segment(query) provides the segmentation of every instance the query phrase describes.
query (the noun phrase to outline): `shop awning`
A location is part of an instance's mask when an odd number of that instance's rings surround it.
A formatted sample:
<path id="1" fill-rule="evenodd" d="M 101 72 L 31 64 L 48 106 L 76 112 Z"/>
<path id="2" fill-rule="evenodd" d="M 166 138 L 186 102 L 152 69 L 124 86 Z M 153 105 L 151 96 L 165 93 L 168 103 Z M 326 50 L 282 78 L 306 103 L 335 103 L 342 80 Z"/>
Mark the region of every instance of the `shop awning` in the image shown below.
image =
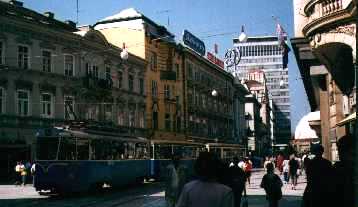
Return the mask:
<path id="1" fill-rule="evenodd" d="M 338 123 L 337 122 L 337 126 L 342 126 L 346 124 L 355 120 L 356 120 L 356 112 L 353 113 L 349 115 L 349 116 L 342 120 Z"/>

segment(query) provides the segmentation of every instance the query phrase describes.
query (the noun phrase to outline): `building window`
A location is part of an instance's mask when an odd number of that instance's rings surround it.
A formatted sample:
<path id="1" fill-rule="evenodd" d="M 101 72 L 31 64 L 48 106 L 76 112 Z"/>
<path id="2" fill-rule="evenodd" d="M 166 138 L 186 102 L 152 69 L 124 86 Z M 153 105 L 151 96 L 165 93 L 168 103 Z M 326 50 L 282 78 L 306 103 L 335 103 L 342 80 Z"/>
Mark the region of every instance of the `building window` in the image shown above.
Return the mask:
<path id="1" fill-rule="evenodd" d="M 99 70 L 97 65 L 92 65 L 90 69 L 92 77 L 97 78 L 98 80 L 99 76 Z"/>
<path id="2" fill-rule="evenodd" d="M 165 115 L 165 129 L 168 131 L 172 130 L 171 129 L 171 122 L 170 115 L 171 114 L 167 113 Z"/>
<path id="3" fill-rule="evenodd" d="M 112 81 L 111 68 L 107 66 L 105 70 L 105 79 L 111 83 L 112 83 L 113 79 Z"/>
<path id="4" fill-rule="evenodd" d="M 128 75 L 128 87 L 129 91 L 133 92 L 134 90 L 134 79 L 133 75 Z"/>
<path id="5" fill-rule="evenodd" d="M 143 95 L 144 95 L 144 79 L 142 78 L 139 79 L 139 84 L 140 94 Z"/>
<path id="6" fill-rule="evenodd" d="M 154 80 L 152 80 L 152 96 L 157 97 L 157 82 Z"/>
<path id="7" fill-rule="evenodd" d="M 89 120 L 93 120 L 98 121 L 99 113 L 99 106 L 95 104 L 92 104 L 88 106 L 86 110 L 85 118 Z"/>
<path id="8" fill-rule="evenodd" d="M 45 72 L 52 72 L 52 67 L 51 52 L 46 50 L 43 50 L 42 53 L 42 70 Z"/>
<path id="9" fill-rule="evenodd" d="M 145 112 L 144 111 L 140 111 L 139 114 L 139 128 L 144 128 L 144 122 Z"/>
<path id="10" fill-rule="evenodd" d="M 24 69 L 29 69 L 29 48 L 26 46 L 18 46 L 18 67 Z"/>
<path id="11" fill-rule="evenodd" d="M 165 99 L 169 99 L 170 97 L 170 86 L 168 85 L 164 85 L 164 97 Z"/>
<path id="12" fill-rule="evenodd" d="M 112 121 L 112 104 L 106 104 L 105 103 L 104 108 L 105 121 Z"/>
<path id="13" fill-rule="evenodd" d="M 153 129 L 158 129 L 158 112 L 155 112 L 155 110 L 152 114 L 152 125 Z"/>
<path id="14" fill-rule="evenodd" d="M 150 69 L 154 71 L 156 71 L 157 67 L 157 54 L 155 52 L 151 52 L 149 66 L 150 64 Z"/>
<path id="15" fill-rule="evenodd" d="M 179 77 L 180 71 L 179 64 L 176 63 L 175 65 L 176 73 L 177 80 L 179 80 L 179 79 L 180 75 Z"/>
<path id="16" fill-rule="evenodd" d="M 118 71 L 117 73 L 118 81 L 117 79 L 118 82 L 117 87 L 120 88 L 122 87 L 122 82 L 123 76 L 122 72 Z"/>
<path id="17" fill-rule="evenodd" d="M 5 61 L 5 49 L 4 44 L 1 40 L 0 42 L 0 65 L 6 64 L 5 63 L 4 59 Z"/>
<path id="18" fill-rule="evenodd" d="M 4 114 L 5 112 L 6 97 L 5 90 L 4 88 L 0 87 L 0 114 Z"/>
<path id="19" fill-rule="evenodd" d="M 65 76 L 74 76 L 74 56 L 72 55 L 64 55 L 64 72 Z"/>
<path id="20" fill-rule="evenodd" d="M 29 101 L 30 97 L 29 91 L 23 90 L 18 90 L 17 93 L 17 114 L 20 116 L 29 116 L 30 114 L 30 105 Z"/>
<path id="21" fill-rule="evenodd" d="M 193 73 L 192 64 L 188 63 L 187 66 L 188 70 L 187 68 L 188 74 L 187 73 L 188 79 L 191 79 L 189 80 L 193 79 Z"/>
<path id="22" fill-rule="evenodd" d="M 72 96 L 64 96 L 64 112 L 65 110 L 64 118 L 67 120 L 73 120 L 75 119 L 74 114 L 74 97 Z"/>
<path id="23" fill-rule="evenodd" d="M 119 109 L 117 119 L 118 125 L 123 126 L 124 124 L 124 112 L 122 108 L 122 106 L 120 106 Z"/>
<path id="24" fill-rule="evenodd" d="M 47 93 L 43 93 L 42 95 L 41 93 L 41 105 L 42 107 L 41 112 L 41 116 L 47 118 L 51 118 L 53 114 L 53 98 L 51 94 Z"/>
<path id="25" fill-rule="evenodd" d="M 134 110 L 130 110 L 129 115 L 129 127 L 135 127 L 135 111 Z"/>

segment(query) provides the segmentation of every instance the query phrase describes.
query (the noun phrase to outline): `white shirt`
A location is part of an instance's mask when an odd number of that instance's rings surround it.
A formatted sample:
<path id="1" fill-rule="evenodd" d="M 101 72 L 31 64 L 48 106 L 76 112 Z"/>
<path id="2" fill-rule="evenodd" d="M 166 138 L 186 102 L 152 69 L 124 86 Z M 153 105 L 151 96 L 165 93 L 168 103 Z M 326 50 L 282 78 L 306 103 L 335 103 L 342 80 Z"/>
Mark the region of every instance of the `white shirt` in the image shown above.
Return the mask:
<path id="1" fill-rule="evenodd" d="M 175 207 L 230 207 L 234 207 L 234 201 L 233 194 L 231 188 L 216 182 L 206 182 L 198 180 L 194 180 L 186 184 L 183 189 L 179 199 Z"/>
<path id="2" fill-rule="evenodd" d="M 289 170 L 289 163 L 288 165 L 289 161 L 290 160 L 284 160 L 283 163 L 283 172 L 288 172 Z"/>
<path id="3" fill-rule="evenodd" d="M 240 161 L 238 164 L 239 167 L 243 169 L 244 169 L 245 162 L 244 161 Z"/>

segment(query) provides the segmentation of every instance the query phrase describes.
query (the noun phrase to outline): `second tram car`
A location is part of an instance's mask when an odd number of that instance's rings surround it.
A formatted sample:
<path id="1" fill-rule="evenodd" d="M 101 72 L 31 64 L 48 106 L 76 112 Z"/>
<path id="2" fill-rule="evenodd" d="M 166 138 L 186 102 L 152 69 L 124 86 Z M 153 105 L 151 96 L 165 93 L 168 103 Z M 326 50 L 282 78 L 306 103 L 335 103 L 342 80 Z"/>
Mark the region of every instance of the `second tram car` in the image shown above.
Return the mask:
<path id="1" fill-rule="evenodd" d="M 150 162 L 151 172 L 151 177 L 152 177 L 158 180 L 163 179 L 165 175 L 166 168 L 170 163 L 173 156 L 177 156 L 180 157 L 180 164 L 186 167 L 188 175 L 187 175 L 189 179 L 194 176 L 194 167 L 193 167 L 195 159 L 196 159 L 201 151 L 205 150 L 205 145 L 198 143 L 189 142 L 185 141 L 180 141 L 158 140 L 151 140 L 151 158 Z"/>

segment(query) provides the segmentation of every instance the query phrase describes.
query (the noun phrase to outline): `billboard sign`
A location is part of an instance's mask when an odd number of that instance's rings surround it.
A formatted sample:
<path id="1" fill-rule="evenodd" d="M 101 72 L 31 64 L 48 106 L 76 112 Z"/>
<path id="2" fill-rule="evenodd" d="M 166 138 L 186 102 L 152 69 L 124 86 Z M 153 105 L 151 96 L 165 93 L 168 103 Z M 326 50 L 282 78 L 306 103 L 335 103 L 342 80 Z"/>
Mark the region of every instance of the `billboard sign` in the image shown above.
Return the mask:
<path id="1" fill-rule="evenodd" d="M 224 62 L 211 53 L 209 52 L 207 52 L 207 59 L 216 65 L 223 69 L 224 69 Z"/>
<path id="2" fill-rule="evenodd" d="M 183 40 L 184 44 L 191 48 L 192 49 L 196 52 L 203 56 L 205 55 L 205 45 L 203 41 L 202 41 L 198 38 L 189 32 L 190 31 L 184 30 L 183 35 Z"/>

